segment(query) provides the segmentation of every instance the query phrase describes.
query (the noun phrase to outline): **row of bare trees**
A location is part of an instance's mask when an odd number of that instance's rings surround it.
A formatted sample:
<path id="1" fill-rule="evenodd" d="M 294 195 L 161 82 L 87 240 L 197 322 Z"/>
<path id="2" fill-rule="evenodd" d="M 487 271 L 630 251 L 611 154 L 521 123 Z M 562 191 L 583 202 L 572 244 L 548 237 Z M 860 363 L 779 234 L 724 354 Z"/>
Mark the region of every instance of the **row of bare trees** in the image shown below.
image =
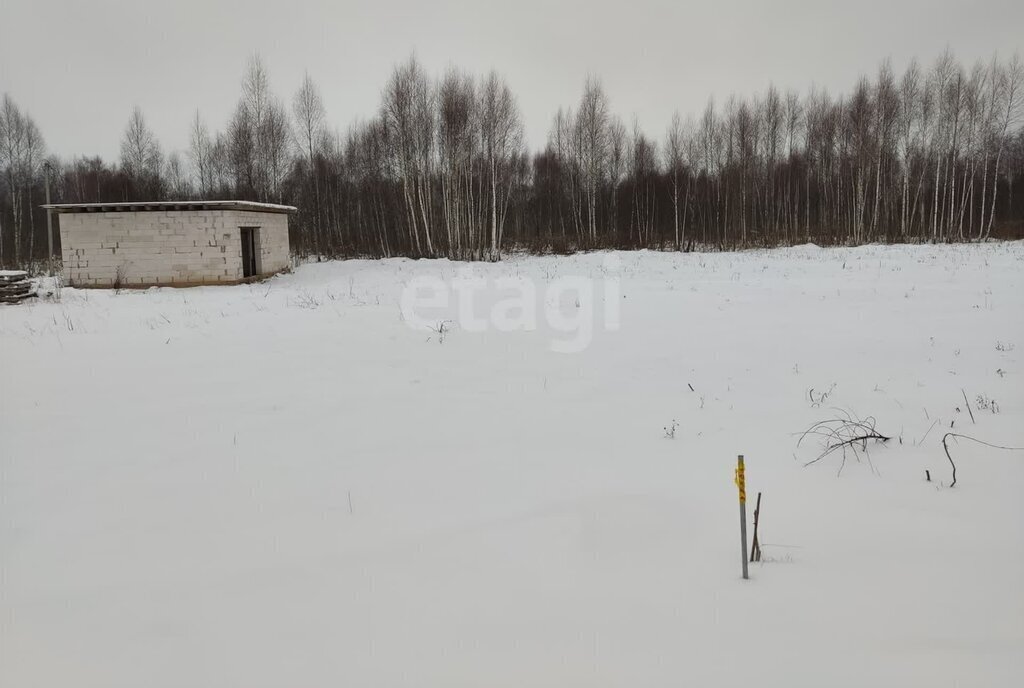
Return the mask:
<path id="1" fill-rule="evenodd" d="M 36 180 L 40 178 L 45 162 L 45 143 L 39 129 L 32 118 L 21 110 L 8 94 L 4 94 L 0 108 L 0 201 L 0 267 L 10 264 L 20 265 L 24 256 L 34 255 L 37 235 L 35 224 L 39 215 L 32 212 L 33 205 L 43 198 Z"/>
<path id="2" fill-rule="evenodd" d="M 515 98 L 506 83 L 494 72 L 477 79 L 453 69 L 434 83 L 413 58 L 396 69 L 384 90 L 379 115 L 368 122 L 351 127 L 345 139 L 343 154 L 335 160 L 334 168 L 342 172 L 349 202 L 336 206 L 343 215 L 332 218 L 333 243 L 382 255 L 397 254 L 497 259 L 508 241 L 505 231 L 515 198 L 523 198 L 528 181 L 529 161 L 524 149 L 522 124 Z M 348 236 L 336 230 L 350 228 Z"/>
<path id="3" fill-rule="evenodd" d="M 44 217 L 39 209 L 45 161 L 49 165 L 55 200 L 67 202 L 203 198 L 234 198 L 294 204 L 293 247 L 306 255 L 438 256 L 493 260 L 512 247 L 540 251 L 608 247 L 688 250 L 811 242 L 826 244 L 880 241 L 955 241 L 1024 236 L 1024 127 L 1024 70 L 1018 57 L 963 66 L 948 51 L 927 67 L 913 62 L 899 75 L 885 61 L 872 78 L 863 78 L 844 96 L 813 88 L 804 96 L 771 88 L 751 98 L 712 102 L 697 117 L 674 114 L 660 142 L 616 115 L 598 79 L 587 79 L 577 105 L 556 112 L 545 148 L 532 155 L 525 149 L 522 120 L 514 94 L 497 72 L 475 77 L 453 68 L 433 79 L 413 57 L 396 67 L 384 88 L 376 115 L 340 133 L 329 125 L 320 91 L 308 74 L 289 105 L 272 93 L 264 63 L 252 58 L 242 81 L 239 102 L 224 131 L 211 131 L 197 112 L 191 123 L 189 151 L 166 155 L 137 107 L 123 132 L 119 165 L 106 164 L 98 158 L 46 159 L 42 136 L 30 117 L 5 94 L 0 119 L 0 264 L 23 264 L 45 252 Z"/>
<path id="4" fill-rule="evenodd" d="M 298 151 L 294 145 L 291 119 L 284 103 L 270 91 L 267 71 L 259 57 L 251 60 L 242 83 L 242 93 L 225 132 L 211 133 L 198 112 L 191 122 L 189 156 L 193 172 L 193 194 L 200 198 L 231 197 L 279 203 L 284 200 L 286 180 L 292 170 Z"/>
<path id="5" fill-rule="evenodd" d="M 750 100 L 731 98 L 720 108 L 711 101 L 698 119 L 673 116 L 660 149 L 634 124 L 632 134 L 611 114 L 599 84 L 589 81 L 576 111 L 558 112 L 545 153 L 535 159 L 535 190 L 544 200 L 537 228 L 546 236 L 577 246 L 617 245 L 685 248 L 692 244 L 726 247 L 812 241 L 828 243 L 845 242 L 982 239 L 991 236 L 999 219 L 1009 234 L 1020 235 L 1023 214 L 1012 196 L 1022 173 L 1024 139 L 1019 125 L 1024 97 L 1024 70 L 1017 57 L 1004 64 L 996 60 L 965 70 L 947 52 L 926 70 L 913 61 L 899 78 L 885 62 L 874 79 L 861 79 L 847 97 L 834 97 L 816 88 L 803 98 L 793 92 L 782 94 L 773 87 Z"/>

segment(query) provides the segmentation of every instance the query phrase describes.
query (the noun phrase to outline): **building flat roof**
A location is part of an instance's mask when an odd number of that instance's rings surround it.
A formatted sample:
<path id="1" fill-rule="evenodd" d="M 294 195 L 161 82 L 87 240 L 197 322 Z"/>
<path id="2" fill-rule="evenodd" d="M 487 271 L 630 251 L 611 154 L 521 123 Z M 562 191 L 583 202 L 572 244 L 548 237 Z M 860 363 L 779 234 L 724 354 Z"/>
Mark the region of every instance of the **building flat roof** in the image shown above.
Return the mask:
<path id="1" fill-rule="evenodd" d="M 297 208 L 293 206 L 234 200 L 219 200 L 217 201 L 174 201 L 140 202 L 90 203 L 78 204 L 48 204 L 41 207 L 59 213 L 116 212 L 136 212 L 182 210 L 243 210 L 274 213 L 297 213 Z"/>

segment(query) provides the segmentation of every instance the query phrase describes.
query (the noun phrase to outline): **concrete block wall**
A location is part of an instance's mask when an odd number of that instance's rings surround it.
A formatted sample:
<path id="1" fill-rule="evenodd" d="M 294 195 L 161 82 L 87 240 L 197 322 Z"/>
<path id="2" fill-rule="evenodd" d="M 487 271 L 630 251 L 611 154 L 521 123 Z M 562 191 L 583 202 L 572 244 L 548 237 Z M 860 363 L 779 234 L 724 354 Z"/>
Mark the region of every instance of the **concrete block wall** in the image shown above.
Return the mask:
<path id="1" fill-rule="evenodd" d="M 154 210 L 134 212 L 74 212 L 58 214 L 62 246 L 64 277 L 67 283 L 74 286 L 112 287 L 119 281 L 125 287 L 154 286 L 181 286 L 238 282 L 243 279 L 240 227 L 258 227 L 257 272 L 261 275 L 272 274 L 289 267 L 287 214 L 234 210 Z"/>

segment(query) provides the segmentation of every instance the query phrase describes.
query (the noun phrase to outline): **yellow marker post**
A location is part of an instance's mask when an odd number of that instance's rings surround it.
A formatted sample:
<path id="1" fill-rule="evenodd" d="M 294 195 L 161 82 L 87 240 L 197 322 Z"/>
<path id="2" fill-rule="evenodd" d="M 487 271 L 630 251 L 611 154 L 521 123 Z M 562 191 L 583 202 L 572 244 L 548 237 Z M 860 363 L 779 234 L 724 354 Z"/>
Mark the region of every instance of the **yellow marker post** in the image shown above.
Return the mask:
<path id="1" fill-rule="evenodd" d="M 735 472 L 735 483 L 738 487 L 741 525 L 741 539 L 742 571 L 743 579 L 748 579 L 747 539 L 746 526 L 746 507 L 745 480 L 744 459 L 743 455 L 739 455 L 737 461 L 737 466 Z"/>

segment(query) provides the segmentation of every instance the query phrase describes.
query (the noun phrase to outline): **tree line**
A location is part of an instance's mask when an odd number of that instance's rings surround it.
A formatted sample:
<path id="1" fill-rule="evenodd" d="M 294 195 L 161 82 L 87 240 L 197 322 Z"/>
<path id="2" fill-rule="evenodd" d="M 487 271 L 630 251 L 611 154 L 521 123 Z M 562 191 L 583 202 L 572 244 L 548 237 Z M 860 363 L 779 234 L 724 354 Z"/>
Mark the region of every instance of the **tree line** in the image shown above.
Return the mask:
<path id="1" fill-rule="evenodd" d="M 47 178 L 54 202 L 107 202 L 141 200 L 239 199 L 293 204 L 300 210 L 292 222 L 292 248 L 304 256 L 403 256 L 495 260 L 508 250 L 567 251 L 601 248 L 721 249 L 813 242 L 821 244 L 881 242 L 957 241 L 1024 237 L 1024 67 L 1018 57 L 961 65 L 948 50 L 927 67 L 913 60 L 900 75 L 884 61 L 873 77 L 863 77 L 844 95 L 813 87 L 803 95 L 770 87 L 758 95 L 709 103 L 697 116 L 674 115 L 659 139 L 617 116 L 598 78 L 587 78 L 577 104 L 556 111 L 544 149 L 528 152 L 516 98 L 500 74 L 471 75 L 454 68 L 434 78 L 413 57 L 395 67 L 383 90 L 375 115 L 340 132 L 329 125 L 319 89 L 308 75 L 289 102 L 272 93 L 264 63 L 255 56 L 246 69 L 237 106 L 223 130 L 211 130 L 198 112 L 190 123 L 189 150 L 165 154 L 140 109 L 134 108 L 122 133 L 120 161 L 85 156 L 66 161 L 48 153 L 35 121 L 5 93 L 0 111 L 0 265 L 23 265 L 46 257 L 45 214 L 39 207 Z"/>

